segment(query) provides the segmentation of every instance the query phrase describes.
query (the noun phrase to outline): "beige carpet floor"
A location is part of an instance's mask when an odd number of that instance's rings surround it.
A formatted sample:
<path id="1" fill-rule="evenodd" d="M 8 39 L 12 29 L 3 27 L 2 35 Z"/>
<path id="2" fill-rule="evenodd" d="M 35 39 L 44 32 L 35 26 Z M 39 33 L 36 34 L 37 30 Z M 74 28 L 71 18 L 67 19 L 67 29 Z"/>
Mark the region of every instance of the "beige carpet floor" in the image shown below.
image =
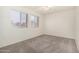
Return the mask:
<path id="1" fill-rule="evenodd" d="M 76 44 L 74 39 L 71 39 L 59 37 L 48 35 L 43 35 L 27 40 L 21 42 L 11 45 L 1 48 L 0 49 L 0 53 L 74 53 L 78 52 L 77 49 Z"/>

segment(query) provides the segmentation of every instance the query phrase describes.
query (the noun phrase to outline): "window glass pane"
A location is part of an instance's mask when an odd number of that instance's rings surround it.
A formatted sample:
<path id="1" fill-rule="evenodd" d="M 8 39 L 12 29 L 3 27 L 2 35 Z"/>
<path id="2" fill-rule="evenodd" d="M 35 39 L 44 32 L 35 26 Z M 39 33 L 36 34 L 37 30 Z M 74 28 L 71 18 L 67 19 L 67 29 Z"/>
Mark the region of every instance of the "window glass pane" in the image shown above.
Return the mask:
<path id="1" fill-rule="evenodd" d="M 21 12 L 21 17 L 20 15 L 21 19 L 21 26 L 25 27 L 26 25 L 27 27 L 27 18 L 28 20 L 27 15 L 28 14 Z"/>
<path id="2" fill-rule="evenodd" d="M 38 27 L 39 27 L 39 21 L 37 20 L 39 20 L 38 16 L 33 16 L 32 14 L 31 19 L 31 26 L 35 28 Z"/>
<path id="3" fill-rule="evenodd" d="M 18 25 L 20 24 L 20 12 L 13 10 L 11 10 L 11 20 L 13 24 Z"/>

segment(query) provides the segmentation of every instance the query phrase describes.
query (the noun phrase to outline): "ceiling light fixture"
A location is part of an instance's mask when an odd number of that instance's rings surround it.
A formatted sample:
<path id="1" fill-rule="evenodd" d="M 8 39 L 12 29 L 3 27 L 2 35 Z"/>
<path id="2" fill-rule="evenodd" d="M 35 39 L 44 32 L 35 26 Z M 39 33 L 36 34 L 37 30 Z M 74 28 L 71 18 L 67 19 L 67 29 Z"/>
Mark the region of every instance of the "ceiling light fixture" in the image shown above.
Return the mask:
<path id="1" fill-rule="evenodd" d="M 50 8 L 53 6 L 46 6 Z"/>
<path id="2" fill-rule="evenodd" d="M 52 8 L 52 6 L 43 6 L 39 8 L 41 9 L 40 10 L 48 11 L 48 10 Z"/>

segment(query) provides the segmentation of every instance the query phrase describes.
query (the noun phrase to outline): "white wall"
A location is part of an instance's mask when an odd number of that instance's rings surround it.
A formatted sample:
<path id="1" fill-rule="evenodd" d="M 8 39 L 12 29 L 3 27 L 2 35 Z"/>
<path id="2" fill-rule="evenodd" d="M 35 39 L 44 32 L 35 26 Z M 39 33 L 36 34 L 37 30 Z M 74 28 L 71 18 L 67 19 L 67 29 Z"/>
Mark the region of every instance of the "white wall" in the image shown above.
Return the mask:
<path id="1" fill-rule="evenodd" d="M 1 24 L 1 20 L 0 20 L 0 40 L 2 39 L 2 34 L 1 33 L 2 33 L 2 27 L 1 27 L 2 24 Z M 1 15 L 0 15 L 1 18 Z M 1 13 L 0 13 L 1 14 Z"/>
<path id="2" fill-rule="evenodd" d="M 44 29 L 45 32 L 43 33 L 47 34 L 57 36 L 63 37 L 70 38 L 74 39 L 75 37 L 75 28 L 73 27 L 75 27 L 74 23 L 75 25 L 74 21 L 75 23 L 74 16 L 74 9 L 68 9 L 70 10 L 65 10 L 57 12 L 56 12 L 49 14 L 46 15 L 44 20 L 45 24 Z"/>
<path id="3" fill-rule="evenodd" d="M 0 39 L 0 47 L 6 46 L 14 43 L 28 39 L 38 36 L 42 34 L 42 16 L 41 15 L 26 8 L 22 7 L 0 7 L 0 11 L 1 9 L 0 13 L 0 17 L 1 15 L 2 19 L 0 19 L 3 23 L 2 24 L 3 29 L 2 27 L 3 36 L 3 39 Z M 10 14 L 10 10 L 14 10 L 13 9 L 23 12 L 25 12 L 31 14 L 36 15 L 40 17 L 39 24 L 39 28 L 31 28 L 30 19 L 29 20 L 28 28 L 20 28 L 16 27 L 11 24 Z"/>
<path id="4" fill-rule="evenodd" d="M 79 50 L 79 7 L 76 7 L 76 42 L 78 50 Z"/>
<path id="5" fill-rule="evenodd" d="M 1 43 L 3 39 L 3 35 L 2 30 L 3 26 L 2 25 L 3 21 L 2 23 L 2 11 L 0 7 L 0 12 L 1 10 L 0 15 L 0 45 L 3 45 Z"/>

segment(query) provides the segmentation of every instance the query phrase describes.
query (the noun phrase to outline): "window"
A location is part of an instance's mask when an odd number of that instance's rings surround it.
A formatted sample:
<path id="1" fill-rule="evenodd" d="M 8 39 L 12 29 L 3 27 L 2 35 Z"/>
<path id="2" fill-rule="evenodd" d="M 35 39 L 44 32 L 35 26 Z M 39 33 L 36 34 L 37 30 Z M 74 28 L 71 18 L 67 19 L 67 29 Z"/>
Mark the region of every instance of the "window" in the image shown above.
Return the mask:
<path id="1" fill-rule="evenodd" d="M 13 25 L 21 27 L 27 27 L 28 14 L 26 13 L 13 10 L 11 10 L 11 21 Z"/>
<path id="2" fill-rule="evenodd" d="M 31 15 L 31 25 L 34 29 L 35 28 L 39 27 L 39 18 L 40 17 Z"/>

